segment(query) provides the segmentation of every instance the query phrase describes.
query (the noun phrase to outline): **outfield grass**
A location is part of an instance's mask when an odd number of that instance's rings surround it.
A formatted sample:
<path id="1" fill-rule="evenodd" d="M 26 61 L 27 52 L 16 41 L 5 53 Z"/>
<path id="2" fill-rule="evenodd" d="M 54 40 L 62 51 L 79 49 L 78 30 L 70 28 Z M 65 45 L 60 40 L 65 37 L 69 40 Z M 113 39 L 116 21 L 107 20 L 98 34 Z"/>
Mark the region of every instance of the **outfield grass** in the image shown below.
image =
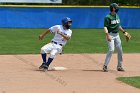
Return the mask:
<path id="1" fill-rule="evenodd" d="M 40 48 L 47 43 L 53 38 L 53 37 L 52 33 L 45 37 L 45 39 L 41 41 L 38 40 L 38 36 L 46 30 L 47 29 L 2 29 L 1 27 L 0 32 L 0 54 L 37 54 L 40 52 Z M 64 50 L 65 53 L 106 53 L 108 48 L 107 43 L 106 45 L 105 35 L 103 31 L 103 29 L 73 29 L 73 34 L 71 39 L 65 47 Z M 124 36 L 120 33 L 122 41 L 123 49 L 125 53 L 140 53 L 140 40 L 139 42 L 140 36 L 140 30 L 138 29 L 128 29 L 127 31 L 131 33 L 132 37 L 132 40 L 128 43 L 125 42 Z"/>
<path id="2" fill-rule="evenodd" d="M 140 76 L 135 76 L 137 77 L 120 77 L 116 79 L 120 81 L 121 81 L 132 86 L 137 87 L 135 88 L 140 88 Z"/>

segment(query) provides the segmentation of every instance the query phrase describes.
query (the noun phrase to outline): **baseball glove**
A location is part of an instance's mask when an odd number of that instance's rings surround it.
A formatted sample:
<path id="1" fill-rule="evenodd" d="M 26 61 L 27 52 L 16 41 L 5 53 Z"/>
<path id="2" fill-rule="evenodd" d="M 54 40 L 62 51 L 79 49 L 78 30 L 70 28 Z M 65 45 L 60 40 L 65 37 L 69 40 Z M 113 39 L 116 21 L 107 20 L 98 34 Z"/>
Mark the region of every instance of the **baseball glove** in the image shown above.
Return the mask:
<path id="1" fill-rule="evenodd" d="M 127 43 L 131 38 L 131 35 L 127 32 L 124 33 L 124 35 Z"/>

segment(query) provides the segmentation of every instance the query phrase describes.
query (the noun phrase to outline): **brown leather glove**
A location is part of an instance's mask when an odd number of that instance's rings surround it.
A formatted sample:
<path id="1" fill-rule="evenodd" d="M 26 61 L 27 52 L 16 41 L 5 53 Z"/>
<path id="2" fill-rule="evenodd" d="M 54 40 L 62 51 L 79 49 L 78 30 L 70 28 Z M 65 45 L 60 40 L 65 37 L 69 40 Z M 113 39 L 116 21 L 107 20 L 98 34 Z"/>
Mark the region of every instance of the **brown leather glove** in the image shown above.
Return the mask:
<path id="1" fill-rule="evenodd" d="M 127 32 L 124 32 L 124 35 L 127 43 L 131 38 L 131 35 Z"/>

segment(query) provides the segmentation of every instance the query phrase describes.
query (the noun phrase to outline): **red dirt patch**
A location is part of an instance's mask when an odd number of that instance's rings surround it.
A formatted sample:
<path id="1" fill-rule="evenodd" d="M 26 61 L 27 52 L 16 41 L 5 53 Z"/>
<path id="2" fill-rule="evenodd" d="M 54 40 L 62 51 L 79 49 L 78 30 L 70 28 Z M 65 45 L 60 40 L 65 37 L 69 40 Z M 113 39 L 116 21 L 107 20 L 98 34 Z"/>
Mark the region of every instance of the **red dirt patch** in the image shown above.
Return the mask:
<path id="1" fill-rule="evenodd" d="M 116 71 L 117 59 L 116 54 L 113 55 L 111 61 L 109 65 L 109 72 L 102 72 L 102 67 L 104 62 L 105 54 L 62 54 L 64 55 L 57 56 L 57 57 L 51 65 L 51 67 L 58 66 L 65 67 L 69 69 L 62 71 L 53 71 L 43 72 L 38 70 L 38 68 L 41 64 L 41 56 L 39 55 L 1 55 L 0 58 L 0 93 L 94 93 L 126 93 L 140 93 L 140 89 L 135 88 L 120 82 L 116 80 L 116 77 L 123 76 L 140 76 L 140 66 L 139 62 L 140 54 L 124 54 L 124 67 L 126 71 L 124 72 L 120 72 Z"/>

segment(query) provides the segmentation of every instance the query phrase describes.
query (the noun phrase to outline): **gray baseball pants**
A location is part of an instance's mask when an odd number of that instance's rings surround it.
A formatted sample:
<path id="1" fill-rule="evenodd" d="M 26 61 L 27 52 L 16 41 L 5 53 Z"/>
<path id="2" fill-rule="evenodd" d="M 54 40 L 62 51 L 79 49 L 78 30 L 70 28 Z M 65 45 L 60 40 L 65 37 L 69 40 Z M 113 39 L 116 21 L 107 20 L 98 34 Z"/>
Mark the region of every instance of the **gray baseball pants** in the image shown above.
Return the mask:
<path id="1" fill-rule="evenodd" d="M 109 33 L 112 39 L 111 42 L 107 41 L 109 50 L 108 49 L 108 53 L 107 53 L 104 65 L 107 66 L 108 66 L 109 63 L 112 55 L 115 49 L 116 46 L 116 48 L 118 53 L 117 54 L 118 62 L 118 66 L 122 66 L 122 60 L 123 62 L 122 54 L 123 54 L 121 42 L 120 38 L 119 33 Z"/>

